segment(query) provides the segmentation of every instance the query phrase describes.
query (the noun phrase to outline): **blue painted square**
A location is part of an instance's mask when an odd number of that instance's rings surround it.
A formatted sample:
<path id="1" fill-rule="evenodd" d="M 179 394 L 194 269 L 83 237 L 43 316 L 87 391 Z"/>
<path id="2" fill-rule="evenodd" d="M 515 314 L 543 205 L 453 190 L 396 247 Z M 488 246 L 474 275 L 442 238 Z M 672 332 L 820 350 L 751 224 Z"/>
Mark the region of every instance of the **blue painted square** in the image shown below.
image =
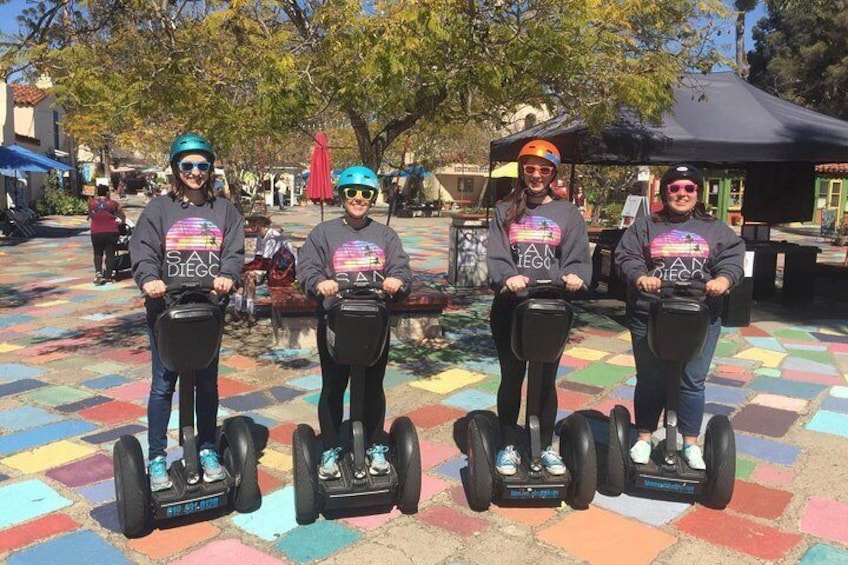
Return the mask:
<path id="1" fill-rule="evenodd" d="M 833 412 L 848 413 L 848 398 L 841 398 L 833 396 L 827 396 L 820 405 L 820 408 Z"/>
<path id="2" fill-rule="evenodd" d="M 707 379 L 709 383 L 716 385 L 733 387 L 740 388 L 746 384 L 744 382 L 732 379 L 724 378 L 710 375 Z"/>
<path id="3" fill-rule="evenodd" d="M 21 523 L 71 505 L 72 501 L 64 497 L 40 480 L 34 479 L 22 482 L 0 487 L 0 500 L 8 502 L 0 506 L 0 531 L 10 526 Z M 16 501 L 9 505 L 8 501 Z"/>
<path id="4" fill-rule="evenodd" d="M 0 411 L 0 430 L 13 431 L 18 431 L 41 426 L 61 421 L 63 417 L 49 412 L 40 408 L 26 406 L 5 411 Z"/>
<path id="5" fill-rule="evenodd" d="M 5 383 L 0 386 L 0 398 L 43 387 L 47 384 L 36 379 L 31 379 L 27 378 Z"/>
<path id="6" fill-rule="evenodd" d="M 611 398 L 630 400 L 628 399 L 633 399 L 635 391 L 634 387 L 626 386 L 620 386 L 613 390 L 610 394 Z"/>
<path id="7" fill-rule="evenodd" d="M 321 375 L 315 374 L 311 374 L 299 378 L 287 381 L 287 384 L 301 389 L 310 391 L 319 390 L 322 388 L 322 379 Z"/>
<path id="8" fill-rule="evenodd" d="M 729 416 L 735 411 L 734 407 L 713 403 L 705 403 L 705 412 L 709 414 L 718 415 Z"/>
<path id="9" fill-rule="evenodd" d="M 627 379 L 624 384 L 628 386 L 635 387 L 637 383 L 637 378 L 636 376 L 632 376 Z"/>
<path id="10" fill-rule="evenodd" d="M 116 440 L 123 435 L 133 435 L 145 430 L 144 426 L 137 424 L 128 424 L 120 427 L 109 429 L 105 431 L 90 435 L 81 437 L 83 441 L 93 444 L 100 444 Z"/>
<path id="11" fill-rule="evenodd" d="M 825 343 L 848 343 L 848 338 L 844 335 L 836 335 L 820 333 L 813 333 L 813 336 L 819 341 Z M 843 330 L 843 332 L 848 332 L 848 330 Z"/>
<path id="12" fill-rule="evenodd" d="M 117 504 L 113 501 L 93 509 L 89 514 L 100 526 L 114 533 L 120 534 L 121 532 L 120 524 L 117 511 Z"/>
<path id="13" fill-rule="evenodd" d="M 289 559 L 301 563 L 325 559 L 334 553 L 355 542 L 362 538 L 363 534 L 345 527 L 342 523 L 323 520 L 304 527 L 299 527 L 292 531 L 280 540 L 275 546 L 276 550 L 284 552 Z"/>
<path id="14" fill-rule="evenodd" d="M 432 469 L 432 471 L 436 473 L 457 481 L 461 481 L 461 469 L 467 467 L 467 461 L 464 455 L 450 460 Z"/>
<path id="15" fill-rule="evenodd" d="M 302 391 L 285 386 L 276 386 L 269 389 L 268 391 L 277 402 L 284 402 L 292 399 L 302 394 Z"/>
<path id="16" fill-rule="evenodd" d="M 817 384 L 780 379 L 764 376 L 755 379 L 749 383 L 748 388 L 757 391 L 764 392 L 804 399 L 813 399 L 828 387 Z"/>
<path id="17" fill-rule="evenodd" d="M 405 371 L 392 367 L 388 367 L 384 379 L 384 388 L 388 388 L 400 385 L 416 379 L 417 377 L 414 375 Z"/>
<path id="18" fill-rule="evenodd" d="M 749 391 L 707 384 L 706 389 L 706 402 L 710 402 L 735 406 L 737 406 L 746 399 Z"/>
<path id="19" fill-rule="evenodd" d="M 745 337 L 744 340 L 754 347 L 770 350 L 772 351 L 785 352 L 785 350 L 781 343 L 776 338 L 770 337 Z"/>
<path id="20" fill-rule="evenodd" d="M 271 404 L 271 399 L 260 390 L 255 392 L 226 398 L 221 400 L 220 404 L 236 412 L 242 412 L 264 408 Z"/>
<path id="21" fill-rule="evenodd" d="M 10 381 L 35 377 L 44 373 L 44 369 L 23 364 L 11 363 L 0 363 L 0 380 L 5 381 Z"/>
<path id="22" fill-rule="evenodd" d="M 79 420 L 66 420 L 33 429 L 0 437 L 0 457 L 16 452 L 41 446 L 56 441 L 83 434 L 96 429 L 95 425 Z"/>
<path id="23" fill-rule="evenodd" d="M 558 379 L 565 376 L 569 374 L 576 369 L 573 367 L 558 365 L 557 369 L 556 378 Z"/>
<path id="24" fill-rule="evenodd" d="M 500 365 L 497 359 L 489 359 L 485 360 L 481 360 L 464 363 L 463 367 L 471 371 L 490 375 L 499 376 L 500 374 Z"/>
<path id="25" fill-rule="evenodd" d="M 288 486 L 267 495 L 263 495 L 262 505 L 257 511 L 247 514 L 238 514 L 232 519 L 233 524 L 245 531 L 266 541 L 274 541 L 281 535 L 297 527 L 294 510 L 294 486 Z"/>
<path id="26" fill-rule="evenodd" d="M 800 344 L 797 343 L 793 344 L 786 344 L 786 349 L 790 350 L 813 351 L 827 351 L 827 346 L 822 345 L 810 344 Z"/>
<path id="27" fill-rule="evenodd" d="M 24 314 L 14 314 L 0 317 L 0 328 L 9 327 L 34 321 L 36 318 L 32 316 Z"/>
<path id="28" fill-rule="evenodd" d="M 9 478 L 8 476 L 1 473 L 0 474 L 0 482 L 2 482 L 8 479 Z"/>
<path id="29" fill-rule="evenodd" d="M 497 400 L 496 396 L 476 389 L 468 389 L 452 395 L 444 399 L 441 403 L 444 405 L 456 407 L 467 411 L 487 408 L 496 404 Z"/>
<path id="30" fill-rule="evenodd" d="M 311 394 L 305 395 L 301 399 L 305 401 L 316 406 L 318 405 L 319 400 L 320 396 L 320 392 L 316 392 Z M 348 388 L 345 393 L 343 400 L 344 405 L 348 407 L 350 400 L 350 392 Z"/>
<path id="31" fill-rule="evenodd" d="M 14 554 L 9 557 L 8 565 L 31 565 L 60 562 L 64 565 L 89 565 L 93 563 L 100 565 L 130 565 L 131 561 L 124 557 L 118 550 L 92 531 L 82 530 L 43 542 Z"/>
<path id="32" fill-rule="evenodd" d="M 81 384 L 86 387 L 99 390 L 113 388 L 130 382 L 130 379 L 120 375 L 115 374 L 111 374 L 84 381 Z"/>
<path id="33" fill-rule="evenodd" d="M 75 491 L 87 500 L 93 506 L 99 506 L 115 500 L 115 485 L 112 479 L 107 480 L 77 488 Z"/>
<path id="34" fill-rule="evenodd" d="M 690 503 L 658 500 L 647 498 L 630 496 L 626 494 L 616 497 L 610 497 L 597 492 L 593 502 L 598 506 L 657 527 L 667 524 L 692 507 Z"/>
<path id="35" fill-rule="evenodd" d="M 95 395 L 95 396 L 87 398 L 68 404 L 57 406 L 55 410 L 66 413 L 71 413 L 112 401 L 111 398 L 99 395 Z"/>
<path id="36" fill-rule="evenodd" d="M 828 364 L 797 357 L 786 357 L 781 364 L 782 370 L 795 370 L 805 372 L 809 372 L 823 375 L 840 376 L 836 368 Z"/>
<path id="37" fill-rule="evenodd" d="M 754 437 L 737 432 L 735 435 L 737 454 L 742 454 L 752 456 L 767 461 L 784 465 L 790 465 L 794 464 L 798 457 L 800 450 L 796 447 L 765 439 Z"/>
<path id="38" fill-rule="evenodd" d="M 819 409 L 805 428 L 815 431 L 837 435 L 843 437 L 848 437 L 848 414 Z"/>
<path id="39" fill-rule="evenodd" d="M 263 415 L 256 412 L 247 412 L 242 415 L 248 418 L 252 421 L 251 427 L 254 428 L 258 426 L 268 428 L 274 427 L 279 424 L 279 422 L 269 417 Z"/>
<path id="40" fill-rule="evenodd" d="M 40 337 L 51 338 L 55 339 L 63 336 L 63 335 L 73 333 L 69 330 L 60 328 L 48 327 L 44 327 L 29 333 L 35 336 Z"/>
<path id="41" fill-rule="evenodd" d="M 798 565 L 848 565 L 848 551 L 820 543 L 817 543 L 810 547 L 801 558 Z"/>

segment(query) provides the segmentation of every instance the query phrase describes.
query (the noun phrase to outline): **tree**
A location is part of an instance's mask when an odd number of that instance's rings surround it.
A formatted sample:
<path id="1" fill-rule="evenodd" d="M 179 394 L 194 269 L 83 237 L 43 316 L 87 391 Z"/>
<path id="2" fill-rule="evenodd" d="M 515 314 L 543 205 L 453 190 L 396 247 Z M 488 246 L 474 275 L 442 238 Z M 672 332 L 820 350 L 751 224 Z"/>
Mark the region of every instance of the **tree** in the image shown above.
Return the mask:
<path id="1" fill-rule="evenodd" d="M 748 73 L 748 64 L 744 42 L 744 38 L 746 29 L 746 17 L 749 12 L 753 11 L 759 0 L 734 0 L 734 6 L 736 10 L 735 41 L 736 71 L 739 76 L 746 77 Z"/>
<path id="2" fill-rule="evenodd" d="M 338 128 L 352 131 L 360 161 L 378 169 L 389 147 L 420 125 L 498 121 L 502 112 L 523 103 L 544 104 L 556 111 L 582 115 L 597 127 L 616 117 L 621 106 L 630 106 L 644 116 L 657 117 L 673 102 L 671 88 L 683 70 L 709 70 L 719 57 L 709 41 L 714 22 L 724 14 L 720 0 L 632 0 L 628 2 L 589 2 L 550 0 L 281 0 L 275 4 L 258 0 L 193 2 L 186 0 L 136 3 L 113 0 L 45 0 L 26 11 L 20 45 L 29 63 L 52 76 L 60 102 L 74 107 L 68 126 L 80 138 L 126 134 L 141 126 L 166 138 L 187 128 L 207 134 L 226 155 L 258 136 L 274 141 L 291 132 Z"/>
<path id="3" fill-rule="evenodd" d="M 793 2 L 772 11 L 753 30 L 755 48 L 749 55 L 751 66 L 749 82 L 780 97 L 842 119 L 848 119 L 848 59 L 845 55 L 848 51 L 848 3 L 844 0 L 818 0 L 805 3 Z"/>

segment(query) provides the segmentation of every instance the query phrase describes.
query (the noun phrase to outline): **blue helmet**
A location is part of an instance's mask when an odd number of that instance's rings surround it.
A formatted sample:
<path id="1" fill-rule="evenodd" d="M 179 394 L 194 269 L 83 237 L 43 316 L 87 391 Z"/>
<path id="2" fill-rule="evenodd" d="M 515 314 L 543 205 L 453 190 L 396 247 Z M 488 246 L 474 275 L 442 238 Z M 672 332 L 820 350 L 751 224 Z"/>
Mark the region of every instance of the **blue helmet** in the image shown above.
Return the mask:
<path id="1" fill-rule="evenodd" d="M 370 168 L 363 166 L 351 166 L 342 171 L 338 178 L 336 189 L 340 192 L 343 188 L 353 186 L 364 186 L 379 191 L 380 185 L 376 174 Z"/>
<path id="2" fill-rule="evenodd" d="M 175 163 L 181 155 L 192 152 L 202 153 L 207 156 L 212 163 L 214 163 L 216 156 L 215 152 L 208 140 L 197 134 L 189 133 L 178 136 L 171 144 L 169 163 Z"/>

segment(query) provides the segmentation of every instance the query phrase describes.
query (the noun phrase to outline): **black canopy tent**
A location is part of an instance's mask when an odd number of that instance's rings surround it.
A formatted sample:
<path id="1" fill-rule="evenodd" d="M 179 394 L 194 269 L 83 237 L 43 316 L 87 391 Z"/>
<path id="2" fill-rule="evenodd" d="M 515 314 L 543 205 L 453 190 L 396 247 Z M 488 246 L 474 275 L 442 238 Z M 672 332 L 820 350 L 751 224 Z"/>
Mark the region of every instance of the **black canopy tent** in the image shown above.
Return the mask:
<path id="1" fill-rule="evenodd" d="M 622 110 L 619 120 L 593 134 L 581 119 L 562 115 L 491 143 L 490 161 L 512 161 L 524 143 L 535 138 L 549 139 L 561 150 L 563 161 L 588 164 L 669 164 L 683 161 L 704 165 L 744 168 L 748 171 L 743 211 L 746 220 L 776 223 L 810 219 L 813 205 L 814 163 L 848 162 L 848 123 L 807 109 L 767 94 L 729 72 L 701 74 L 687 74 L 674 90 L 676 102 L 658 124 L 641 121 L 632 111 Z"/>

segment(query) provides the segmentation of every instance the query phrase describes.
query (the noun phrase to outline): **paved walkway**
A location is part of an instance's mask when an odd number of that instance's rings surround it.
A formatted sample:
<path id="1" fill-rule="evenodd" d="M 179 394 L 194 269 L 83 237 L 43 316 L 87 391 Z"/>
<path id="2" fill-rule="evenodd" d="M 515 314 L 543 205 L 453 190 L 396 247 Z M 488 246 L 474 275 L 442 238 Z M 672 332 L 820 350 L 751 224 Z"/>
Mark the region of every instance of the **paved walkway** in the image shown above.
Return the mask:
<path id="1" fill-rule="evenodd" d="M 848 563 L 848 384 L 848 305 L 819 302 L 795 309 L 772 303 L 758 305 L 751 328 L 724 330 L 707 389 L 708 413 L 730 415 L 737 434 L 738 466 L 735 496 L 726 512 L 683 503 L 598 495 L 588 511 L 577 512 L 567 507 L 523 509 L 496 507 L 483 514 L 469 511 L 461 479 L 466 462 L 457 442 L 467 411 L 494 407 L 498 377 L 497 364 L 487 332 L 488 295 L 452 293 L 453 307 L 445 314 L 446 340 L 425 345 L 395 344 L 386 380 L 389 418 L 408 414 L 418 426 L 425 470 L 420 512 L 410 517 L 394 512 L 295 525 L 293 505 L 291 431 L 301 421 L 317 427 L 316 406 L 320 379 L 316 353 L 306 350 L 272 350 L 267 319 L 253 328 L 227 328 L 221 362 L 221 418 L 235 414 L 249 415 L 267 437 L 259 460 L 263 506 L 254 514 L 233 514 L 156 530 L 144 539 L 127 540 L 118 532 L 110 450 L 120 434 L 136 434 L 145 443 L 145 411 L 150 369 L 139 294 L 129 279 L 99 288 L 91 284 L 90 247 L 86 221 L 75 218 L 49 218 L 41 238 L 0 242 L 0 560 L 9 564 L 140 563 L 178 562 L 183 564 L 284 563 L 603 563 Z M 616 403 L 632 408 L 634 369 L 619 302 L 597 301 L 580 303 L 579 321 L 561 365 L 557 390 L 561 415 L 584 409 L 597 416 L 593 428 L 602 451 L 606 435 L 605 416 Z M 444 283 L 449 219 L 391 219 L 401 232 L 418 272 L 435 283 Z M 274 216 L 294 240 L 302 239 L 318 218 L 317 208 L 297 208 Z M 171 459 L 180 455 L 172 419 Z M 841 262 L 845 250 L 827 246 L 834 262 Z"/>

